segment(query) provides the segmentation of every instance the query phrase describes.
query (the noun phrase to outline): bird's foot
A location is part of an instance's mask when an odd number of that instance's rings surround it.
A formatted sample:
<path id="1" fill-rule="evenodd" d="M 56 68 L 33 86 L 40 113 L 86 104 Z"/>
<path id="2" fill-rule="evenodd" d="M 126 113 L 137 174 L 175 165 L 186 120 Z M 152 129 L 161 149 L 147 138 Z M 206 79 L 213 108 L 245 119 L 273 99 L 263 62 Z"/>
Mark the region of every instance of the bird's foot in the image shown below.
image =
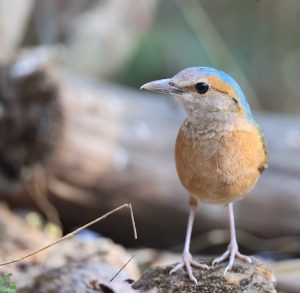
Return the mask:
<path id="1" fill-rule="evenodd" d="M 176 272 L 178 270 L 182 268 L 184 268 L 186 269 L 190 280 L 197 284 L 197 279 L 194 277 L 192 269 L 192 266 L 199 268 L 205 269 L 209 269 L 209 268 L 206 264 L 202 264 L 194 260 L 193 261 L 192 255 L 188 252 L 184 252 L 182 256 L 182 262 L 178 263 L 170 272 L 170 274 L 172 274 Z"/>
<path id="2" fill-rule="evenodd" d="M 250 257 L 243 255 L 238 251 L 238 245 L 236 241 L 232 241 L 229 245 L 227 250 L 219 257 L 214 259 L 212 263 L 213 267 L 216 264 L 220 263 L 226 259 L 229 258 L 229 262 L 224 272 L 224 274 L 225 276 L 227 272 L 233 268 L 235 258 L 238 258 L 246 262 L 250 263 L 252 262 Z"/>

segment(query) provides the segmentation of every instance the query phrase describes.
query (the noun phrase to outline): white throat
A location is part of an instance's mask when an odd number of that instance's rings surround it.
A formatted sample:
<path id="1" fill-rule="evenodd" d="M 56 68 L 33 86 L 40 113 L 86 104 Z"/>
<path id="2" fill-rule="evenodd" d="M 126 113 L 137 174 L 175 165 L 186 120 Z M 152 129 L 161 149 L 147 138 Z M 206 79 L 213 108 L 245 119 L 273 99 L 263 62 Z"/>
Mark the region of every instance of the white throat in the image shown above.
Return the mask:
<path id="1" fill-rule="evenodd" d="M 187 114 L 187 118 L 184 124 L 189 130 L 193 129 L 200 135 L 204 135 L 210 133 L 217 133 L 236 130 L 249 130 L 253 127 L 253 123 L 250 122 L 240 111 L 236 103 L 232 100 L 224 97 L 216 96 L 217 97 L 204 98 L 197 102 L 190 100 L 183 100 L 177 96 L 177 99 Z"/>

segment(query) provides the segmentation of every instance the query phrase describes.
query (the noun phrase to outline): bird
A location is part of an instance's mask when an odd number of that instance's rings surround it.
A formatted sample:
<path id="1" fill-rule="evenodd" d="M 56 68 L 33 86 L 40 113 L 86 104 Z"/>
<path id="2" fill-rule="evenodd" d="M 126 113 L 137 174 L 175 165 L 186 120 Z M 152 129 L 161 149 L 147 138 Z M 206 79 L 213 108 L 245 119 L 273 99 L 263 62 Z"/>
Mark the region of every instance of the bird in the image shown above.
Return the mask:
<path id="1" fill-rule="evenodd" d="M 191 67 L 182 70 L 173 77 L 149 82 L 140 87 L 143 89 L 173 96 L 186 113 L 186 118 L 180 128 L 176 138 L 175 151 L 176 171 L 182 184 L 189 194 L 189 213 L 182 259 L 170 272 L 172 274 L 182 268 L 186 269 L 190 280 L 197 283 L 192 267 L 208 269 L 207 265 L 196 261 L 190 253 L 190 245 L 193 225 L 198 202 L 227 206 L 228 212 L 230 235 L 230 242 L 227 249 L 221 256 L 214 259 L 212 265 L 220 263 L 228 258 L 228 264 L 225 269 L 224 275 L 232 269 L 236 258 L 251 264 L 251 258 L 240 253 L 237 241 L 234 216 L 234 202 L 244 197 L 254 187 L 262 172 L 268 165 L 268 155 L 266 143 L 263 133 L 259 125 L 255 120 L 246 97 L 238 83 L 228 74 L 220 70 L 208 67 Z"/>

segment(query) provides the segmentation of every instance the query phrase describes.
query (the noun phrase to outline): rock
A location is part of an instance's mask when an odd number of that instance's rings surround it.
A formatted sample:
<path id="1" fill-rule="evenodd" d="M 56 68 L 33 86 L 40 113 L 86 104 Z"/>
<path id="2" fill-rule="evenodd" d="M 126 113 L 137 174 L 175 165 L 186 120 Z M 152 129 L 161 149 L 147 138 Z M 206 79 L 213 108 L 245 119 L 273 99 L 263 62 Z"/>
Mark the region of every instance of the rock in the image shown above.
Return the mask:
<path id="1" fill-rule="evenodd" d="M 81 232 L 79 235 L 61 242 L 50 248 L 34 255 L 21 261 L 0 267 L 0 276 L 12 274 L 12 279 L 16 284 L 19 292 L 88 292 L 88 290 L 93 290 L 93 284 L 102 284 L 107 287 L 112 285 L 113 288 L 125 288 L 123 292 L 131 292 L 126 289 L 132 287 L 123 280 L 130 279 L 138 279 L 141 275 L 134 259 L 131 260 L 122 270 L 113 283 L 109 283 L 112 277 L 127 263 L 131 256 L 121 245 L 117 245 L 111 240 L 97 236 L 92 233 L 85 233 Z M 1 203 L 0 208 L 0 229 L 1 233 L 0 242 L 0 262 L 4 262 L 24 256 L 36 250 L 49 244 L 53 241 L 44 232 L 30 227 L 20 218 L 15 215 Z"/>
<path id="2" fill-rule="evenodd" d="M 42 231 L 30 226 L 24 221 L 13 213 L 2 203 L 0 203 L 0 263 L 19 258 L 21 256 L 29 254 L 36 249 L 44 246 L 54 240 Z M 44 254 L 37 254 L 28 259 L 24 260 L 24 261 L 0 267 L 0 276 L 12 274 L 12 280 L 19 285 L 20 283 L 25 284 L 26 282 L 40 273 L 40 267 L 35 266 Z"/>
<path id="3" fill-rule="evenodd" d="M 195 284 L 188 279 L 186 273 L 181 270 L 172 275 L 169 275 L 172 266 L 150 268 L 143 274 L 142 278 L 135 283 L 133 287 L 143 291 L 156 288 L 161 293 L 168 293 L 172 292 L 189 293 L 197 292 L 206 293 L 224 293 L 228 292 L 233 293 L 275 293 L 275 277 L 271 270 L 260 260 L 253 257 L 252 260 L 252 264 L 245 263 L 239 260 L 237 260 L 233 271 L 228 272 L 224 277 L 224 271 L 227 263 L 225 262 L 210 268 L 209 270 L 194 269 L 194 275 L 198 281 L 198 285 Z M 211 264 L 211 259 L 203 261 L 209 265 Z"/>
<path id="4" fill-rule="evenodd" d="M 133 280 L 127 280 L 120 282 L 121 281 L 104 282 L 94 281 L 89 284 L 92 286 L 92 289 L 84 293 L 91 293 L 95 292 L 100 293 L 136 293 L 141 292 L 143 291 L 138 291 L 132 288 L 132 286 Z M 155 289 L 151 289 L 151 290 L 146 292 L 144 291 L 142 292 L 146 293 L 157 293 L 159 292 Z"/>
<path id="5" fill-rule="evenodd" d="M 58 268 L 65 266 L 69 263 L 82 264 L 105 264 L 109 266 L 113 269 L 113 273 L 107 276 L 102 276 L 106 281 L 106 279 L 110 280 L 113 276 L 121 267 L 127 263 L 131 256 L 122 246 L 115 243 L 112 240 L 104 238 L 92 239 L 83 239 L 73 238 L 75 239 L 70 239 L 58 244 L 55 248 L 49 250 L 42 264 L 45 269 L 45 267 L 49 270 Z M 136 279 L 140 277 L 140 273 L 133 258 L 122 271 L 125 273 L 126 277 Z"/>
<path id="6" fill-rule="evenodd" d="M 49 243 L 51 239 L 41 231 L 32 227 L 27 224 L 19 217 L 14 214 L 2 203 L 0 203 L 0 262 L 3 262 L 7 260 L 9 256 L 13 255 L 13 257 L 16 257 L 16 252 L 18 255 L 19 251 L 32 250 L 45 245 Z"/>
<path id="7" fill-rule="evenodd" d="M 70 262 L 62 267 L 54 269 L 38 276 L 30 286 L 18 290 L 19 293 L 46 293 L 50 292 L 65 293 L 70 293 L 77 292 L 75 293 L 98 292 L 97 289 L 102 284 L 104 284 L 117 272 L 112 266 L 104 264 L 82 263 L 74 263 Z M 121 272 L 116 279 L 113 285 L 122 283 L 122 280 L 129 278 L 128 274 Z M 99 282 L 99 286 L 94 285 Z M 124 289 L 126 286 L 124 281 Z"/>
<path id="8" fill-rule="evenodd" d="M 25 260 L 12 265 L 6 266 L 1 268 L 0 273 L 5 274 L 13 272 L 13 279 L 17 285 L 19 292 L 85 292 L 90 287 L 89 283 L 94 280 L 100 280 L 107 283 L 127 262 L 130 258 L 123 247 L 114 243 L 110 240 L 105 238 L 84 240 L 72 238 L 58 244 L 56 246 Z M 121 281 L 128 279 L 136 279 L 141 275 L 133 258 L 118 276 L 116 280 Z"/>

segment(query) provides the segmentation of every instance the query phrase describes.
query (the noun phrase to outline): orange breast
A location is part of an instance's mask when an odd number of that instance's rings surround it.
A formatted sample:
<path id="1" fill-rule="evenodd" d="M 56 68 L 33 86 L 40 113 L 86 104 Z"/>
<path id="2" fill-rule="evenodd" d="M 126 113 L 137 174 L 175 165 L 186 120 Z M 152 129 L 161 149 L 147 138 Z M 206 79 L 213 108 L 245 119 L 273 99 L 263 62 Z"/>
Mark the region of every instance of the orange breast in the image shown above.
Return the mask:
<path id="1" fill-rule="evenodd" d="M 197 139 L 192 139 L 190 134 L 183 128 L 178 133 L 175 152 L 177 172 L 182 183 L 191 195 L 204 202 L 218 204 L 226 204 L 243 197 L 256 184 L 262 169 L 267 166 L 266 159 L 266 154 L 258 130 L 254 127 L 248 131 L 241 130 L 219 133 L 217 133 L 209 138 L 203 139 L 199 135 Z"/>

